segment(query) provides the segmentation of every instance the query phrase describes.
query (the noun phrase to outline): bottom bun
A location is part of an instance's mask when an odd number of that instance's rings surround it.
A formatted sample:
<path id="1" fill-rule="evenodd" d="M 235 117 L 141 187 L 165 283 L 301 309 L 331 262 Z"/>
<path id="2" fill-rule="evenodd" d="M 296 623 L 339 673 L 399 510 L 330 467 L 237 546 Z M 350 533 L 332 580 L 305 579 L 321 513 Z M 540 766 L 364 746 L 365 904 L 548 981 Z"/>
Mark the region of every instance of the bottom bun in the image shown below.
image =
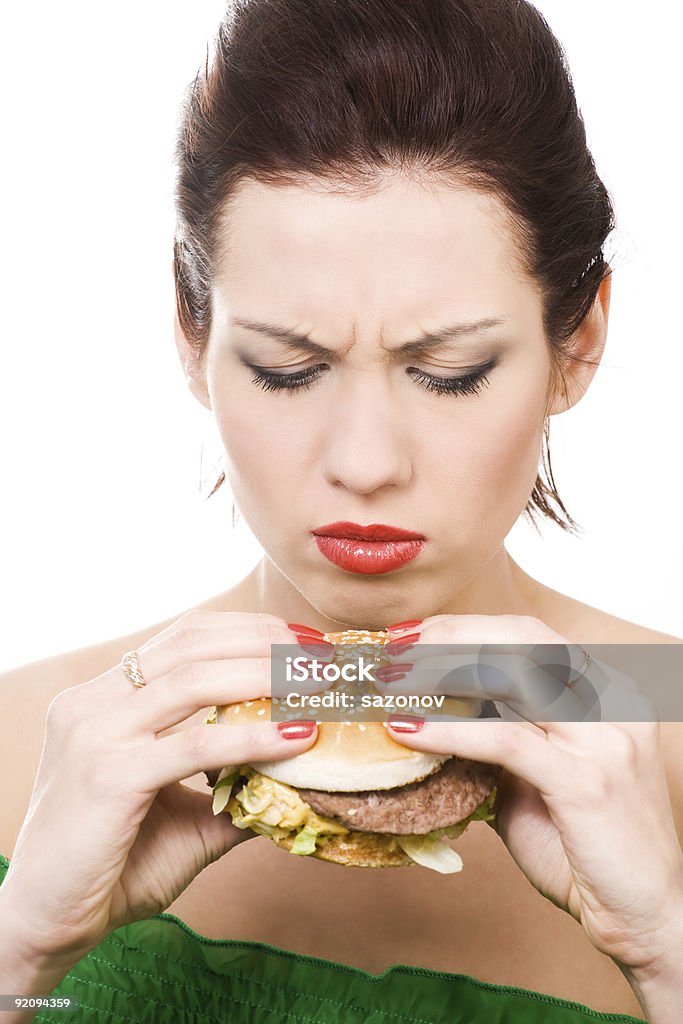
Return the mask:
<path id="1" fill-rule="evenodd" d="M 317 846 L 315 852 L 307 856 L 343 865 L 368 868 L 413 866 L 415 862 L 406 854 L 391 836 L 360 832 L 354 834 L 329 836 L 325 843 Z M 290 851 L 296 835 L 292 834 L 282 838 L 272 838 L 277 845 Z"/>

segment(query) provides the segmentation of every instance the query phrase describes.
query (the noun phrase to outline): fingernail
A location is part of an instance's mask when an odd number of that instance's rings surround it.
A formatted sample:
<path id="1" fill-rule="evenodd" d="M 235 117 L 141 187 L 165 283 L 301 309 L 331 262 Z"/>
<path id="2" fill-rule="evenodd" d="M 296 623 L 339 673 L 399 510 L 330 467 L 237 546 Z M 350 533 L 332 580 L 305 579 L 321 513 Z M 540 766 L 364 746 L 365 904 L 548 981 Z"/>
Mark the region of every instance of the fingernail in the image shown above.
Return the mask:
<path id="1" fill-rule="evenodd" d="M 386 654 L 390 657 L 399 657 L 406 654 L 411 651 L 412 651 L 415 645 L 414 643 L 405 643 L 407 644 L 394 646 L 388 645 L 385 649 Z"/>
<path id="2" fill-rule="evenodd" d="M 408 732 L 413 733 L 422 729 L 425 723 L 423 718 L 412 716 L 396 714 L 388 717 L 387 724 L 396 731 L 401 732 Z"/>
<path id="3" fill-rule="evenodd" d="M 383 666 L 376 670 L 375 677 L 381 681 L 386 682 L 392 682 L 399 678 L 404 678 L 413 669 L 413 664 L 409 663 L 398 663 L 387 666 Z"/>
<path id="4" fill-rule="evenodd" d="M 285 722 L 277 724 L 278 731 L 283 738 L 290 739 L 300 739 L 310 737 L 316 728 L 316 721 L 306 720 L 301 720 L 294 722 Z"/>
<path id="5" fill-rule="evenodd" d="M 387 632 L 404 632 L 408 630 L 413 629 L 419 626 L 423 623 L 423 620 L 407 620 L 386 627 Z"/>
<path id="6" fill-rule="evenodd" d="M 325 634 L 311 627 L 300 624 L 292 623 L 288 623 L 287 628 L 299 635 L 303 635 L 320 639 L 324 639 Z"/>
<path id="7" fill-rule="evenodd" d="M 298 659 L 297 669 L 305 670 L 308 674 L 313 670 L 316 663 L 311 661 L 303 661 L 303 659 Z"/>
<path id="8" fill-rule="evenodd" d="M 399 637 L 385 646 L 384 651 L 390 656 L 394 656 L 405 653 L 420 639 L 420 633 L 412 633 L 407 635 Z"/>
<path id="9" fill-rule="evenodd" d="M 327 642 L 304 636 L 298 636 L 297 639 L 300 647 L 308 654 L 316 658 L 323 659 L 333 655 L 335 648 L 334 644 Z"/>
<path id="10" fill-rule="evenodd" d="M 321 664 L 326 665 L 327 663 L 321 661 L 319 658 L 313 661 L 299 662 L 297 667 L 304 670 L 307 674 L 307 677 L 314 681 L 313 673 Z M 329 686 L 329 681 L 326 681 L 326 686 Z"/>

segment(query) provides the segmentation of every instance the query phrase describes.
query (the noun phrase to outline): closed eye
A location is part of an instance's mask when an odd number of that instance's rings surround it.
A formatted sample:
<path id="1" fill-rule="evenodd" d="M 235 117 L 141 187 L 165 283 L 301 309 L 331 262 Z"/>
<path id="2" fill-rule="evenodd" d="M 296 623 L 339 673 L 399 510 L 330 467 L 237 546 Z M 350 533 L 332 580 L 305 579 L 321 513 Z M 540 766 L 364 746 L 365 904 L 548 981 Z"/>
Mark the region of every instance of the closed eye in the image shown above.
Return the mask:
<path id="1" fill-rule="evenodd" d="M 455 376 L 443 377 L 427 373 L 415 367 L 409 367 L 405 370 L 425 389 L 437 395 L 473 395 L 479 393 L 489 382 L 487 374 L 497 366 L 497 359 L 493 358 L 484 365 L 466 373 Z M 266 391 L 285 391 L 298 392 L 308 390 L 330 367 L 326 364 L 320 364 L 295 373 L 282 373 L 268 370 L 250 363 L 243 359 L 241 360 L 252 372 L 252 381 Z"/>

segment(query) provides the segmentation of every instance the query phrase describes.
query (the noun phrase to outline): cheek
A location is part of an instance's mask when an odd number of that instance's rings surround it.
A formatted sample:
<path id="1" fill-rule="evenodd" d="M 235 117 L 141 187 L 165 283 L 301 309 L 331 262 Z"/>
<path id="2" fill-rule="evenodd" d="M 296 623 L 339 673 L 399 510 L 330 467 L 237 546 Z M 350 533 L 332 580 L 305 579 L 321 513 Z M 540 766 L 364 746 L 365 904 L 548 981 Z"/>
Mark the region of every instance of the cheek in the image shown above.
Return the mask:
<path id="1" fill-rule="evenodd" d="M 526 407 L 520 403 L 505 419 L 490 452 L 489 464 L 498 487 L 499 497 L 506 507 L 521 510 L 526 503 L 537 476 L 543 433 L 543 407 L 533 403 Z"/>
<path id="2" fill-rule="evenodd" d="M 296 486 L 295 477 L 299 461 L 295 455 L 301 446 L 300 427 L 291 417 L 267 415 L 263 407 L 263 403 L 259 403 L 262 413 L 248 393 L 232 395 L 230 400 L 214 406 L 214 414 L 223 447 L 231 485 L 237 499 L 242 506 L 251 492 L 259 502 L 271 493 L 282 496 Z"/>
<path id="3" fill-rule="evenodd" d="M 501 498 L 504 492 L 503 485 L 504 481 L 513 486 L 516 480 L 525 488 L 531 476 L 531 487 L 536 477 L 543 431 L 548 383 L 549 365 L 534 354 L 521 360 L 501 381 L 485 411 L 485 423 L 480 423 L 483 455 L 490 470 L 499 476 L 501 483 Z"/>
<path id="4" fill-rule="evenodd" d="M 463 416 L 453 423 L 453 428 L 441 433 L 443 443 L 434 454 L 433 472 L 439 474 L 443 482 L 441 489 L 445 503 L 458 515 L 461 511 L 473 525 L 481 529 L 483 514 L 489 524 L 499 523 L 509 529 L 526 504 L 536 479 L 543 435 L 545 393 L 541 384 L 534 388 L 528 384 L 526 391 L 517 388 L 493 390 L 471 416 Z"/>
<path id="5" fill-rule="evenodd" d="M 504 475 L 513 477 L 519 475 L 530 462 L 535 466 L 538 458 L 538 449 L 543 430 L 545 397 L 542 387 L 533 387 L 530 383 L 526 389 L 512 389 L 498 395 L 495 405 L 491 410 L 485 435 L 488 460 L 497 471 Z"/>

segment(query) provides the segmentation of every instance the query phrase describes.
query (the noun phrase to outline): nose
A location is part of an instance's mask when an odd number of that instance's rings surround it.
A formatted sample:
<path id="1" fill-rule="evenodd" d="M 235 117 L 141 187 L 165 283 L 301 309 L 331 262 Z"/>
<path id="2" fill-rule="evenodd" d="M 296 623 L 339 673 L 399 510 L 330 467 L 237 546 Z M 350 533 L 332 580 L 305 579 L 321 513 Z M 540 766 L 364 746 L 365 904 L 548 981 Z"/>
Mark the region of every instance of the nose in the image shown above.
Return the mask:
<path id="1" fill-rule="evenodd" d="M 348 380 L 330 407 L 323 436 L 322 472 L 325 480 L 334 485 L 340 485 L 359 494 L 369 494 L 386 486 L 403 487 L 410 481 L 413 471 L 411 451 L 414 435 L 396 396 L 376 379 L 365 378 L 354 382 Z"/>

